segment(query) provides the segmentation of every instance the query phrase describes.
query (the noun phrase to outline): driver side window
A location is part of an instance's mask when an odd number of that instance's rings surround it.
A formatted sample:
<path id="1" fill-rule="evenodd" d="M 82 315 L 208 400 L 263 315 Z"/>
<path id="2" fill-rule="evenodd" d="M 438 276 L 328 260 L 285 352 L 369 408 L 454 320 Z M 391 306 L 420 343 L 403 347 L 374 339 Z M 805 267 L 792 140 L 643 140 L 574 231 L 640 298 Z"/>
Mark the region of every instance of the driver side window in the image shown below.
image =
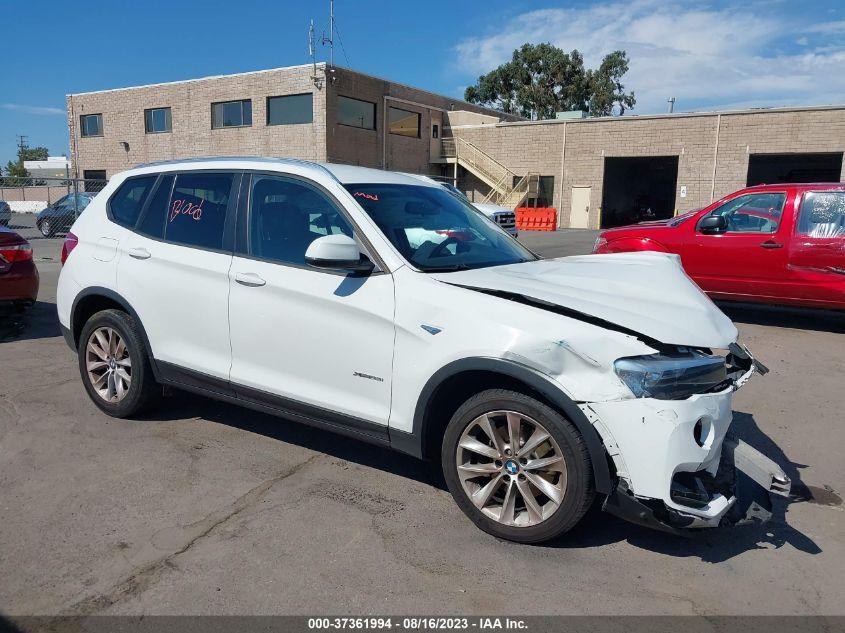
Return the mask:
<path id="1" fill-rule="evenodd" d="M 283 177 L 254 175 L 252 179 L 249 207 L 249 252 L 252 256 L 275 262 L 300 266 L 306 266 L 305 253 L 309 245 L 318 238 L 326 235 L 341 234 L 354 237 L 352 227 L 330 199 L 320 191 L 300 181 Z"/>
<path id="2" fill-rule="evenodd" d="M 759 233 L 770 234 L 776 232 L 780 223 L 786 195 L 782 193 L 759 193 L 740 196 L 721 205 L 703 217 L 722 216 L 727 222 L 725 233 Z"/>

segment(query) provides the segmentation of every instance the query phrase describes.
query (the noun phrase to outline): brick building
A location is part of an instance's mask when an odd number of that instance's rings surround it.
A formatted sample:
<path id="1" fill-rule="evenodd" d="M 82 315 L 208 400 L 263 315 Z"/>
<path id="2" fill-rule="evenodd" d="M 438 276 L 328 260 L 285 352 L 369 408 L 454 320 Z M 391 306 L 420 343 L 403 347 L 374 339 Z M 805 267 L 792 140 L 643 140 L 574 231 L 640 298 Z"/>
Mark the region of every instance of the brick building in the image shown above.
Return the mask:
<path id="1" fill-rule="evenodd" d="M 343 68 L 316 64 L 67 96 L 68 117 L 74 170 L 80 177 L 105 178 L 139 163 L 206 155 L 248 155 L 281 156 L 360 165 L 449 177 L 472 198 L 513 206 L 521 204 L 556 207 L 560 227 L 597 228 L 653 217 L 665 217 L 698 207 L 746 185 L 761 182 L 844 180 L 845 106 L 767 109 L 721 112 L 530 121 Z"/>
<path id="2" fill-rule="evenodd" d="M 74 171 L 79 177 L 104 178 L 141 163 L 200 156 L 256 155 L 358 164 L 421 173 L 439 173 L 440 140 L 450 112 L 460 116 L 460 121 L 479 124 L 518 118 L 446 97 L 338 67 L 306 65 L 136 87 L 67 95 L 67 107 Z"/>

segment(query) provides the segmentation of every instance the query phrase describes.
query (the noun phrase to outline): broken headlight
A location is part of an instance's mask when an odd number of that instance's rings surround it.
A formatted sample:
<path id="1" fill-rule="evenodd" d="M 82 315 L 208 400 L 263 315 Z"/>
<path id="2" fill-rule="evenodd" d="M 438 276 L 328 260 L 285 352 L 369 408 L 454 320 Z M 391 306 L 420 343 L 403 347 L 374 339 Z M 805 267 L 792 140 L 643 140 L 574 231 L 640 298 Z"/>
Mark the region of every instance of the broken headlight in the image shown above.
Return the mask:
<path id="1" fill-rule="evenodd" d="M 721 385 L 729 383 L 726 370 L 726 363 L 723 357 L 710 355 L 696 350 L 688 350 L 673 354 L 656 354 L 633 357 L 622 358 L 615 361 L 614 368 L 619 377 L 636 397 L 663 399 L 663 400 L 684 399 L 696 393 L 706 393 Z"/>

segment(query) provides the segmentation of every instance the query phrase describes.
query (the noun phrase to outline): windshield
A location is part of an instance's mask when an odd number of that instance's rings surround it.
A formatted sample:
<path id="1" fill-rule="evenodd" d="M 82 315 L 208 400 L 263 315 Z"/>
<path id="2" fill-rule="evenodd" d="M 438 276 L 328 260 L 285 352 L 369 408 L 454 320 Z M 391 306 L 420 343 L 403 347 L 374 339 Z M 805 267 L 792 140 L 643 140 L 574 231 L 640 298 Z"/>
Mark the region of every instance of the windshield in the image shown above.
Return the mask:
<path id="1" fill-rule="evenodd" d="M 391 242 L 414 267 L 427 272 L 446 272 L 526 262 L 537 258 L 492 222 L 479 213 L 467 203 L 439 187 L 389 184 L 353 184 L 345 187 Z"/>

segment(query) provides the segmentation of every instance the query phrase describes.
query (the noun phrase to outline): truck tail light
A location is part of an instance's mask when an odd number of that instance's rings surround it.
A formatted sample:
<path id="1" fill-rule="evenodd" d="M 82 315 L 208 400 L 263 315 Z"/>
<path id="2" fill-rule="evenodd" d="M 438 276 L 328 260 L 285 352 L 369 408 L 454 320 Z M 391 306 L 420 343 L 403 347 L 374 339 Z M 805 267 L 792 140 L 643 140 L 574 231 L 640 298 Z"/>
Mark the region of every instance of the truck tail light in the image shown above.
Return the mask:
<path id="1" fill-rule="evenodd" d="M 61 264 L 64 265 L 68 258 L 71 253 L 78 244 L 78 238 L 72 232 L 68 232 L 65 239 L 62 247 L 61 256 Z"/>

